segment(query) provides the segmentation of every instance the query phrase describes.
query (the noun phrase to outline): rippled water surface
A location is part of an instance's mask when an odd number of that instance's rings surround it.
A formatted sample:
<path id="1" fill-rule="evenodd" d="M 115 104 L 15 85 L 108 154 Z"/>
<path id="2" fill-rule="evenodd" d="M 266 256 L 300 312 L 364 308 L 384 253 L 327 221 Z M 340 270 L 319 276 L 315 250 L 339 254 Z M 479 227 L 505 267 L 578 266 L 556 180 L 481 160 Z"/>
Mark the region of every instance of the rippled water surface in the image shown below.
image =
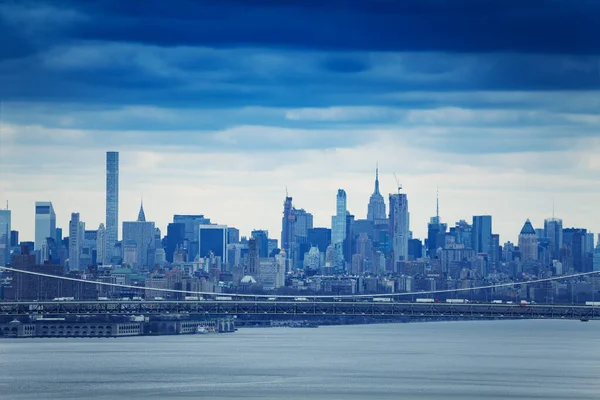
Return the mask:
<path id="1" fill-rule="evenodd" d="M 282 399 L 478 399 L 600 399 L 600 322 L 558 321 L 525 321 L 451 322 L 305 328 L 269 328 L 241 329 L 233 334 L 104 339 L 0 339 L 0 399 Z"/>

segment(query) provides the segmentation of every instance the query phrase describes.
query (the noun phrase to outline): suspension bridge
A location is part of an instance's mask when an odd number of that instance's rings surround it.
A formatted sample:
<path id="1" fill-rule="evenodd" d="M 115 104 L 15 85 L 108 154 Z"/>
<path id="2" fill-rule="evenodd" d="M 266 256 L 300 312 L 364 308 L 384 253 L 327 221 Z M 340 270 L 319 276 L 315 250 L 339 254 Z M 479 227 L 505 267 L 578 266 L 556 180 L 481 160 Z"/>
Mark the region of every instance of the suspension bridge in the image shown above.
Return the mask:
<path id="1" fill-rule="evenodd" d="M 166 293 L 185 294 L 185 300 L 164 300 L 161 296 L 150 299 L 139 297 L 112 299 L 104 298 L 96 300 L 77 300 L 73 298 L 57 298 L 51 301 L 16 301 L 0 302 L 0 316 L 53 315 L 161 315 L 254 316 L 324 317 L 329 316 L 429 318 L 460 319 L 576 319 L 586 321 L 600 318 L 600 302 L 589 302 L 585 304 L 536 304 L 529 302 L 503 302 L 477 303 L 462 299 L 439 303 L 433 298 L 440 294 L 457 293 L 506 287 L 529 285 L 545 282 L 558 281 L 600 274 L 600 271 L 588 272 L 520 282 L 513 282 L 467 288 L 401 293 L 311 296 L 283 295 L 231 294 L 147 287 L 88 280 L 29 271 L 0 266 L 4 270 L 47 278 L 78 282 L 93 285 L 115 287 L 125 289 Z"/>

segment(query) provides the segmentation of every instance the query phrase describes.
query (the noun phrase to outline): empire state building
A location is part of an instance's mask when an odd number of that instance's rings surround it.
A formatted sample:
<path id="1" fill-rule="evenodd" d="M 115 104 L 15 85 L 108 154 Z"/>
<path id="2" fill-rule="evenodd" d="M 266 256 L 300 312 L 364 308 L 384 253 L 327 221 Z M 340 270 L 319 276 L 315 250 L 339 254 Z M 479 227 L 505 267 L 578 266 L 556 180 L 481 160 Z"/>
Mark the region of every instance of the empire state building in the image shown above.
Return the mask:
<path id="1" fill-rule="evenodd" d="M 379 187 L 378 172 L 378 168 L 376 168 L 376 172 L 375 187 L 373 194 L 371 195 L 368 207 L 367 220 L 371 221 L 386 220 L 386 208 L 385 201 L 383 197 L 380 193 Z"/>

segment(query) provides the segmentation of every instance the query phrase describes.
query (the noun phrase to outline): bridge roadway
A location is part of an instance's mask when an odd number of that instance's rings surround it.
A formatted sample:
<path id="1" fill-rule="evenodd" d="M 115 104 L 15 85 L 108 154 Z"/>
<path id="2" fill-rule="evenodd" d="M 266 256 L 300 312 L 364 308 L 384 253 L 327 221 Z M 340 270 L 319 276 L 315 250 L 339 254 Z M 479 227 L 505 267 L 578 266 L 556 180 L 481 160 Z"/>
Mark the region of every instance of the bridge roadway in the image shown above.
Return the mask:
<path id="1" fill-rule="evenodd" d="M 113 300 L 109 301 L 54 301 L 0 302 L 0 316 L 22 316 L 34 314 L 52 316 L 72 314 L 107 315 L 153 315 L 182 314 L 216 316 L 231 315 L 278 315 L 301 316 L 348 316 L 438 318 L 493 319 L 537 318 L 554 319 L 582 319 L 587 320 L 600 319 L 600 307 L 579 305 L 547 305 L 493 304 L 469 303 L 465 304 L 445 303 L 423 303 L 350 301 L 346 302 L 326 301 L 213 301 L 136 301 Z"/>

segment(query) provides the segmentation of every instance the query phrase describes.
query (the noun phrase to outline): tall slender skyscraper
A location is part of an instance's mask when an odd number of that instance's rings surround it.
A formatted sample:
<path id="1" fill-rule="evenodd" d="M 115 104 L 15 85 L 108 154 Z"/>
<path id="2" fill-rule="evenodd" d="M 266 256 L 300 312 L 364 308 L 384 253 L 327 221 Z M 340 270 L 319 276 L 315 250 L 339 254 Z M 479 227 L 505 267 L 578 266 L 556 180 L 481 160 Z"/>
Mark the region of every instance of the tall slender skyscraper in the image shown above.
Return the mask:
<path id="1" fill-rule="evenodd" d="M 81 269 L 80 260 L 83 237 L 84 232 L 85 228 L 84 224 L 80 220 L 80 213 L 71 213 L 71 219 L 69 225 L 69 269 L 72 271 L 77 271 Z"/>
<path id="2" fill-rule="evenodd" d="M 0 266 L 4 266 L 10 263 L 11 234 L 11 211 L 7 209 L 5 210 L 0 210 Z"/>
<path id="3" fill-rule="evenodd" d="M 293 239 L 293 223 L 295 219 L 293 212 L 292 197 L 287 196 L 287 189 L 286 192 L 286 196 L 284 204 L 284 210 L 282 220 L 281 247 L 284 252 L 289 255 L 290 253 L 290 249 Z"/>
<path id="4" fill-rule="evenodd" d="M 119 171 L 119 152 L 107 152 L 106 155 L 106 247 L 108 254 L 106 258 L 110 260 L 115 255 L 115 245 L 118 240 L 118 215 Z"/>
<path id="5" fill-rule="evenodd" d="M 110 263 L 109 257 L 107 257 L 106 238 L 106 231 L 105 227 L 103 223 L 101 223 L 97 231 L 97 241 L 96 245 L 97 251 L 97 255 L 96 259 L 98 265 L 105 265 Z"/>
<path id="6" fill-rule="evenodd" d="M 409 218 L 407 194 L 403 193 L 389 194 L 389 232 L 392 244 L 393 259 L 394 263 L 401 261 L 408 260 L 408 243 L 410 234 L 409 227 Z"/>
<path id="7" fill-rule="evenodd" d="M 345 267 L 343 247 L 344 241 L 346 238 L 346 220 L 347 208 L 346 193 L 343 189 L 339 189 L 336 198 L 336 214 L 332 218 L 332 244 L 335 250 L 335 268 L 337 272 L 342 272 Z"/>
<path id="8" fill-rule="evenodd" d="M 378 172 L 378 168 L 376 168 L 376 173 L 375 186 L 373 194 L 371 195 L 368 207 L 367 220 L 371 221 L 382 220 L 386 220 L 386 208 L 385 201 L 383 197 L 380 193 L 379 185 Z"/>
<path id="9" fill-rule="evenodd" d="M 34 250 L 40 250 L 48 237 L 54 237 L 56 232 L 56 216 L 51 202 L 35 202 L 35 237 Z"/>

